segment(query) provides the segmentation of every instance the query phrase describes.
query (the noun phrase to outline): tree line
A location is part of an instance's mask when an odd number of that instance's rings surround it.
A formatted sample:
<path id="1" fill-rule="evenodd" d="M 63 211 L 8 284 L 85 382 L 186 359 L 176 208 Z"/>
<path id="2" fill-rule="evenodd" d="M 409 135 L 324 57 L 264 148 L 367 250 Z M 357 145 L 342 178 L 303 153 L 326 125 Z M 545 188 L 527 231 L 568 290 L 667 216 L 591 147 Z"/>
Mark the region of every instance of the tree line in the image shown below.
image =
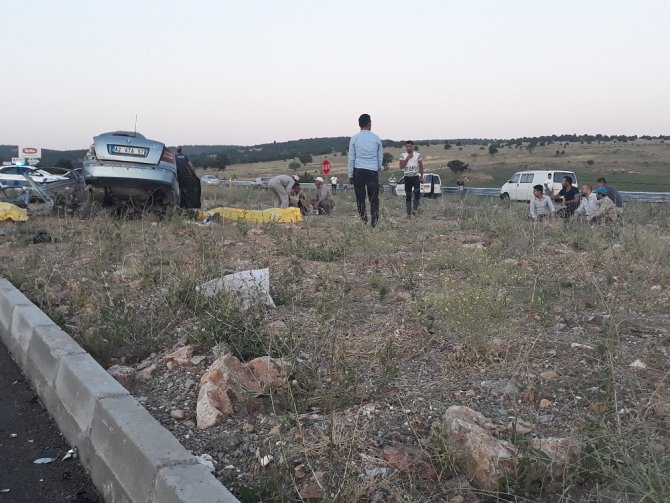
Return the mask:
<path id="1" fill-rule="evenodd" d="M 248 146 L 226 145 L 183 145 L 184 151 L 190 158 L 195 166 L 222 169 L 231 164 L 255 163 L 273 161 L 291 161 L 297 159 L 304 165 L 312 162 L 311 156 L 346 156 L 350 137 L 325 137 L 276 142 Z M 530 149 L 559 143 L 630 142 L 638 139 L 651 140 L 669 140 L 670 136 L 631 135 L 576 134 L 551 135 L 506 139 L 470 138 L 414 140 L 415 146 L 444 145 L 445 149 L 470 145 L 478 145 L 482 147 L 489 147 L 489 154 L 494 155 L 500 147 L 524 147 Z M 42 166 L 81 167 L 87 149 L 61 151 L 42 148 Z M 0 145 L 0 161 L 9 161 L 17 155 L 17 146 Z M 386 139 L 382 141 L 384 148 L 402 148 L 406 141 Z M 177 148 L 171 147 L 173 151 Z"/>

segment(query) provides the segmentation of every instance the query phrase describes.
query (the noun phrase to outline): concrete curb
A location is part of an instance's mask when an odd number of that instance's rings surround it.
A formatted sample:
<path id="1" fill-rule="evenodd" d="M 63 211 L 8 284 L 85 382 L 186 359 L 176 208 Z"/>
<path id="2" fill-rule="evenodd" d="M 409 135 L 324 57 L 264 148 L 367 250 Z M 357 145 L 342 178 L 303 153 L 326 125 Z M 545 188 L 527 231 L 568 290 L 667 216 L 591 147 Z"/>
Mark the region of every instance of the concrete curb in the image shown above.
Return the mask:
<path id="1" fill-rule="evenodd" d="M 237 499 L 202 465 L 114 379 L 82 348 L 7 280 L 0 277 L 0 339 L 8 348 L 69 443 L 78 448 L 82 464 L 90 471 L 93 482 L 107 502 L 152 503 L 239 503 Z"/>

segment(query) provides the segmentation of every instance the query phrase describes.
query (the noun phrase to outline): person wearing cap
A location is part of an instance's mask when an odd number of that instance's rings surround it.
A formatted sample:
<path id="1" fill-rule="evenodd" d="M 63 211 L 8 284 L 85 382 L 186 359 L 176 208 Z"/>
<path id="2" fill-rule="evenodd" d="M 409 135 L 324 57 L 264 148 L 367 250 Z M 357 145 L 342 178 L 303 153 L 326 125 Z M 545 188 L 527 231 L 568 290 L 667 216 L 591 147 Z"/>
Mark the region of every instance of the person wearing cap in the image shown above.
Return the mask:
<path id="1" fill-rule="evenodd" d="M 598 203 L 598 206 L 596 210 L 591 216 L 587 216 L 587 220 L 591 222 L 613 222 L 617 220 L 618 214 L 615 204 L 608 196 L 608 191 L 606 187 L 602 186 L 595 190 Z"/>
<path id="2" fill-rule="evenodd" d="M 596 211 L 599 205 L 597 199 L 596 194 L 592 191 L 592 187 L 588 184 L 582 185 L 582 194 L 580 197 L 580 203 L 574 214 L 577 217 L 589 217 L 593 215 Z"/>
<path id="3" fill-rule="evenodd" d="M 400 169 L 404 170 L 404 181 L 407 219 L 417 214 L 421 195 L 421 183 L 423 180 L 424 169 L 422 159 L 420 153 L 414 151 L 414 141 L 408 140 L 405 144 L 406 151 L 400 155 L 399 164 Z M 414 199 L 412 204 L 412 191 L 414 194 Z"/>
<path id="4" fill-rule="evenodd" d="M 316 192 L 315 197 L 312 201 L 312 208 L 319 214 L 329 214 L 334 206 L 334 201 L 332 197 L 330 188 L 324 183 L 324 179 L 318 176 L 315 180 L 315 184 Z"/>
<path id="5" fill-rule="evenodd" d="M 288 208 L 289 204 L 289 195 L 294 185 L 299 185 L 299 177 L 296 175 L 288 176 L 290 175 L 279 175 L 272 178 L 268 181 L 268 187 L 274 194 L 273 206 L 276 208 Z"/>
<path id="6" fill-rule="evenodd" d="M 371 227 L 375 227 L 379 217 L 379 173 L 382 169 L 383 163 L 383 148 L 381 140 L 377 135 L 371 132 L 371 118 L 369 114 L 362 114 L 358 120 L 360 132 L 353 136 L 350 141 L 348 153 L 348 172 L 349 184 L 353 184 L 356 198 L 358 212 L 363 222 L 367 224 L 366 194 L 370 202 Z"/>
<path id="7" fill-rule="evenodd" d="M 533 187 L 533 195 L 529 202 L 529 217 L 534 220 L 539 220 L 553 215 L 555 211 L 555 207 L 550 197 L 544 194 L 544 188 L 542 184 L 538 184 Z"/>
<path id="8" fill-rule="evenodd" d="M 578 207 L 580 198 L 578 189 L 572 185 L 573 181 L 571 176 L 565 175 L 561 181 L 562 187 L 561 191 L 556 196 L 552 196 L 553 200 L 563 203 L 564 207 L 558 210 L 557 214 L 566 218 L 570 217 Z"/>
<path id="9" fill-rule="evenodd" d="M 192 163 L 184 153 L 182 147 L 178 146 L 175 158 L 177 170 L 177 177 L 180 193 L 180 207 L 185 208 L 200 208 L 201 204 L 201 187 L 200 180 L 196 174 Z"/>

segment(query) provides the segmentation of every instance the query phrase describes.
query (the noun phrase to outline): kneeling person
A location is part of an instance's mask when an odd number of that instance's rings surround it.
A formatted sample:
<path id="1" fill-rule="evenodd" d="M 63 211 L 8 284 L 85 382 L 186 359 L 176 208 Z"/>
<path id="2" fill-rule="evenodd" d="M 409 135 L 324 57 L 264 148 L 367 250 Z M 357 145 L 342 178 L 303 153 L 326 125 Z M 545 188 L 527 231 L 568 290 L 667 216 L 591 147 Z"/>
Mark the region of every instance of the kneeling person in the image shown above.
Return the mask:
<path id="1" fill-rule="evenodd" d="M 315 180 L 315 184 L 316 192 L 315 197 L 312 201 L 312 207 L 316 210 L 318 214 L 328 214 L 333 208 L 335 204 L 331 194 L 330 188 L 324 183 L 323 177 L 317 177 Z"/>

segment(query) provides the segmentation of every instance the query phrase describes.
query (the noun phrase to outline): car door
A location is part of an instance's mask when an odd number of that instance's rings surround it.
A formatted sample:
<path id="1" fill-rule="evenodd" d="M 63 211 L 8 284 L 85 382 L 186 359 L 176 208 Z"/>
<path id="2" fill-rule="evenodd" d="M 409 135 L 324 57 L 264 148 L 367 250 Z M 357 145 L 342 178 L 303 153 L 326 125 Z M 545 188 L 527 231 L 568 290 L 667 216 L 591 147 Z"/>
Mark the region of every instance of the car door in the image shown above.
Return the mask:
<path id="1" fill-rule="evenodd" d="M 432 194 L 433 196 L 437 196 L 441 194 L 441 180 L 438 174 L 431 173 L 424 175 L 424 179 L 423 183 L 421 187 L 421 192 L 425 194 Z"/>
<path id="2" fill-rule="evenodd" d="M 405 197 L 405 195 L 404 176 L 397 181 L 396 190 L 396 195 Z"/>
<path id="3" fill-rule="evenodd" d="M 510 179 L 508 183 L 510 200 L 518 200 L 519 185 L 521 173 L 515 173 Z"/>
<path id="4" fill-rule="evenodd" d="M 529 201 L 532 196 L 532 190 L 534 179 L 534 173 L 523 173 L 521 175 L 517 190 L 517 200 Z"/>

